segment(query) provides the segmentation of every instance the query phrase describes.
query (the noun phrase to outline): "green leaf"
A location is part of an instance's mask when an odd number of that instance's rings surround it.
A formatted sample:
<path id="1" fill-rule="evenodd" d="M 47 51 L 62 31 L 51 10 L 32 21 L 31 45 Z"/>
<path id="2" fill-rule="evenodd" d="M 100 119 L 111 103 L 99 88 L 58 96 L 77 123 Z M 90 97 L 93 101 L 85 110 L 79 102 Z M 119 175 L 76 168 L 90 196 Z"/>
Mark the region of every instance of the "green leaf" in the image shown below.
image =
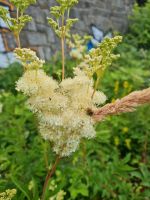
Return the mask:
<path id="1" fill-rule="evenodd" d="M 31 199 L 27 191 L 28 190 L 24 188 L 26 187 L 23 187 L 19 181 L 13 176 L 11 176 L 11 179 L 16 186 L 25 196 L 25 198 L 26 196 L 28 200 L 32 200 Z"/>
<path id="2" fill-rule="evenodd" d="M 78 186 L 74 187 L 70 187 L 69 189 L 72 199 L 76 199 L 79 194 L 84 195 L 82 196 L 88 197 L 89 193 L 88 189 L 86 185 L 82 183 L 81 182 Z"/>

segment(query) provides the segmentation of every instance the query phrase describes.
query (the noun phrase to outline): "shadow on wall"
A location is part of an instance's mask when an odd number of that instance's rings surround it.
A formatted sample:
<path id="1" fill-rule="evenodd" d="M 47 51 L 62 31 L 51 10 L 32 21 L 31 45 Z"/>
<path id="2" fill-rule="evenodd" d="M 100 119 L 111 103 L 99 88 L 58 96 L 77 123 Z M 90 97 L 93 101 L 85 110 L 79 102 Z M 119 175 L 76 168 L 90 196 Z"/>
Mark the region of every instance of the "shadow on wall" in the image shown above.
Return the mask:
<path id="1" fill-rule="evenodd" d="M 144 6 L 147 1 L 148 0 L 137 0 L 138 5 L 140 6 Z"/>

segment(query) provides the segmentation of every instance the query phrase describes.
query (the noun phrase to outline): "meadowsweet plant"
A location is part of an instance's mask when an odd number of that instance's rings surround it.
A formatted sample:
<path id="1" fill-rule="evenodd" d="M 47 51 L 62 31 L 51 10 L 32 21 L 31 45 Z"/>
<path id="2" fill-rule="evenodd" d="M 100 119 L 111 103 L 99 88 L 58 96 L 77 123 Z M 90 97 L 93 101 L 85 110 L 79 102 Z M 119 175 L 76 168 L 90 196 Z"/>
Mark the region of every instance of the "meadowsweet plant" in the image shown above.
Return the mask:
<path id="1" fill-rule="evenodd" d="M 110 66 L 114 60 L 116 60 L 119 56 L 112 53 L 113 49 L 122 41 L 122 37 L 121 36 L 117 36 L 113 38 L 108 38 L 104 39 L 104 41 L 98 45 L 98 48 L 94 49 L 93 49 L 88 53 L 90 54 L 85 55 L 83 62 L 81 62 L 79 66 L 85 73 L 90 79 L 93 78 L 94 75 L 96 75 L 96 79 L 94 83 L 94 90 L 92 95 L 92 99 L 93 98 L 100 81 L 104 73 L 108 66 Z"/>
<path id="2" fill-rule="evenodd" d="M 36 3 L 36 0 L 10 0 L 11 3 L 15 6 L 16 10 L 16 18 L 9 17 L 9 11 L 4 8 L 1 5 L 0 8 L 0 17 L 4 20 L 8 27 L 13 33 L 16 39 L 16 40 L 18 47 L 21 47 L 20 41 L 20 37 L 19 36 L 21 31 L 26 24 L 32 20 L 32 17 L 28 15 L 24 14 L 26 9 L 27 9 L 30 4 Z"/>
<path id="3" fill-rule="evenodd" d="M 73 25 L 78 19 L 76 18 L 72 19 L 71 17 L 70 19 L 70 10 L 74 5 L 78 3 L 78 0 L 56 0 L 56 1 L 59 5 L 50 8 L 50 14 L 54 17 L 52 18 L 48 18 L 48 21 L 49 23 L 52 27 L 59 38 L 61 38 L 61 42 L 62 60 L 62 79 L 66 78 L 65 77 L 65 55 L 64 50 L 65 40 L 66 36 L 70 34 L 70 30 Z"/>
<path id="4" fill-rule="evenodd" d="M 144 91 L 131 94 L 123 99 L 107 105 L 101 108 L 98 108 L 107 101 L 104 93 L 100 91 L 96 91 L 104 72 L 110 64 L 120 56 L 113 54 L 114 48 L 121 42 L 122 38 L 120 35 L 113 38 L 105 38 L 103 42 L 95 49 L 86 54 L 83 45 L 86 38 L 83 41 L 78 35 L 74 36 L 74 42 L 67 42 L 70 46 L 70 47 L 79 49 L 82 55 L 80 64 L 74 69 L 74 78 L 65 78 L 65 39 L 70 33 L 70 29 L 76 20 L 69 17 L 70 9 L 79 1 L 75 0 L 56 0 L 59 5 L 51 8 L 50 12 L 53 18 L 48 18 L 48 22 L 52 27 L 61 41 L 62 59 L 62 80 L 59 82 L 55 80 L 44 72 L 43 67 L 44 61 L 39 59 L 34 51 L 24 48 L 20 48 L 20 44 L 18 42 L 18 48 L 14 50 L 16 56 L 21 62 L 24 68 L 24 72 L 21 78 L 16 82 L 16 89 L 28 97 L 27 103 L 29 108 L 38 118 L 38 126 L 41 136 L 52 144 L 52 148 L 56 155 L 56 160 L 52 168 L 47 174 L 43 189 L 43 193 L 41 199 L 44 200 L 48 183 L 55 170 L 58 163 L 61 158 L 72 155 L 79 147 L 81 140 L 94 138 L 96 135 L 95 124 L 105 118 L 106 116 L 131 111 L 137 106 L 150 101 L 150 89 L 144 90 Z M 26 0 L 24 4 L 20 1 L 12 1 L 19 11 L 23 13 L 27 6 L 35 2 L 30 0 Z M 5 17 L 5 10 L 1 9 L 0 14 L 6 22 L 9 18 Z M 16 24 L 14 23 L 12 26 L 11 30 L 15 30 Z M 17 32 L 18 36 L 23 26 L 21 28 Z M 21 19 L 16 25 L 19 26 Z M 79 38 L 79 42 L 75 41 Z M 18 19 L 17 17 L 14 21 Z"/>
<path id="5" fill-rule="evenodd" d="M 93 89 L 93 80 L 77 67 L 74 71 L 74 78 L 68 78 L 63 80 L 59 83 L 48 76 L 46 74 L 42 69 L 36 67 L 39 61 L 36 64 L 36 60 L 34 66 L 31 64 L 32 58 L 30 59 L 25 66 L 26 70 L 22 77 L 18 80 L 16 88 L 17 90 L 22 92 L 29 97 L 28 101 L 28 105 L 32 112 L 36 114 L 39 120 L 39 128 L 40 132 L 44 139 L 51 141 L 53 144 L 53 149 L 56 153 L 62 157 L 71 155 L 72 152 L 76 151 L 82 138 L 90 138 L 95 137 L 94 120 L 93 122 L 92 117 L 87 114 L 87 109 L 90 108 L 96 109 L 99 105 L 104 103 L 106 101 L 106 97 L 101 91 L 96 91 L 94 96 L 92 99 Z M 16 49 L 15 52 L 18 58 L 18 51 L 20 54 L 20 49 Z M 22 48 L 22 55 L 24 55 L 25 50 Z M 29 53 L 28 51 L 27 57 Z"/>

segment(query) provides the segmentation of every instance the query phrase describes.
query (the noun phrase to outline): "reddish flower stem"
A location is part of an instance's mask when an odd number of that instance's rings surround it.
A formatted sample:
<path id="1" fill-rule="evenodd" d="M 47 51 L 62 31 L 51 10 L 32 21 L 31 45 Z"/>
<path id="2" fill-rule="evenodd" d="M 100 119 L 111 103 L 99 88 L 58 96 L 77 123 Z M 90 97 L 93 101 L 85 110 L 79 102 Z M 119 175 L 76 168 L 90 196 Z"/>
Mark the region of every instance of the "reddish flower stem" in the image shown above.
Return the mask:
<path id="1" fill-rule="evenodd" d="M 58 155 L 56 159 L 54 164 L 50 170 L 49 170 L 44 183 L 42 195 L 41 200 L 45 200 L 45 195 L 46 191 L 49 181 L 54 173 L 58 164 L 60 160 L 60 156 Z"/>

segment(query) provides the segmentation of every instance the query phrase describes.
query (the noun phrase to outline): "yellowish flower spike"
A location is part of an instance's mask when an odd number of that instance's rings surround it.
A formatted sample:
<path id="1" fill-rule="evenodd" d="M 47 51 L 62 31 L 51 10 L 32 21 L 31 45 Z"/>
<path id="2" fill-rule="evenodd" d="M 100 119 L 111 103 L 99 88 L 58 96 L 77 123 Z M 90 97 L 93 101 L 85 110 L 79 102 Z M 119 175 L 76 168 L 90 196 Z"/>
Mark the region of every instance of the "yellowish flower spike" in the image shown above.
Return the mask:
<path id="1" fill-rule="evenodd" d="M 15 196 L 17 191 L 15 190 L 17 189 L 8 189 L 4 192 L 0 193 L 0 200 L 12 200 L 14 196 Z"/>
<path id="2" fill-rule="evenodd" d="M 106 68 L 111 65 L 113 61 L 117 59 L 119 56 L 112 53 L 112 52 L 117 45 L 122 41 L 122 37 L 121 36 L 117 36 L 113 38 L 105 38 L 102 43 L 100 43 L 98 47 L 96 49 L 92 49 L 85 57 L 84 61 L 80 64 L 80 66 L 85 72 L 89 77 L 93 77 L 94 73 L 96 73 L 98 77 L 102 75 Z"/>
<path id="3" fill-rule="evenodd" d="M 70 30 L 73 25 L 78 19 L 71 19 L 70 16 L 70 10 L 77 2 L 78 4 L 78 0 L 55 0 L 57 1 L 59 5 L 58 6 L 54 6 L 50 8 L 50 14 L 54 17 L 52 18 L 48 18 L 48 22 L 52 27 L 57 35 L 61 40 L 61 44 L 62 62 L 62 81 L 65 77 L 65 43 L 66 35 L 70 34 Z"/>
<path id="4" fill-rule="evenodd" d="M 36 0 L 10 0 L 10 1 L 16 8 L 16 18 L 11 18 L 8 14 L 9 11 L 8 11 L 4 8 L 1 6 L 0 7 L 0 18 L 2 18 L 7 25 L 8 27 L 13 33 L 16 39 L 17 46 L 19 47 L 21 46 L 20 41 L 19 35 L 25 25 L 32 20 L 32 17 L 28 16 L 29 15 L 24 14 L 26 9 L 27 9 L 30 4 L 36 3 Z"/>
<path id="5" fill-rule="evenodd" d="M 33 51 L 29 49 L 25 48 L 16 48 L 14 52 L 16 56 L 16 58 L 17 58 L 21 61 L 23 66 L 24 66 L 25 69 L 38 69 L 43 67 L 43 65 L 45 62 L 44 60 L 40 60 L 36 55 L 36 52 Z"/>
<path id="6" fill-rule="evenodd" d="M 68 33 L 69 33 L 71 28 L 76 21 L 78 21 L 78 19 L 71 19 L 70 16 L 70 10 L 74 5 L 78 3 L 78 0 L 57 0 L 58 4 L 59 4 L 58 6 L 54 6 L 50 8 L 50 14 L 54 17 L 52 18 L 48 18 L 48 21 L 50 25 L 51 25 L 58 37 L 63 38 L 61 37 L 65 38 L 67 34 Z"/>
<path id="7" fill-rule="evenodd" d="M 117 36 L 113 38 L 105 38 L 102 43 L 100 43 L 98 47 L 96 49 L 92 49 L 89 53 L 90 54 L 85 55 L 84 59 L 79 65 L 79 66 L 86 74 L 89 78 L 93 78 L 94 75 L 96 75 L 96 79 L 94 85 L 94 91 L 92 95 L 92 99 L 93 97 L 101 79 L 107 67 L 111 65 L 113 61 L 117 59 L 119 56 L 112 53 L 112 52 L 117 45 L 122 41 L 122 37 L 121 36 Z"/>
<path id="8" fill-rule="evenodd" d="M 10 1 L 16 8 L 20 9 L 21 12 L 23 12 L 32 4 L 36 3 L 36 0 L 10 0 Z"/>

